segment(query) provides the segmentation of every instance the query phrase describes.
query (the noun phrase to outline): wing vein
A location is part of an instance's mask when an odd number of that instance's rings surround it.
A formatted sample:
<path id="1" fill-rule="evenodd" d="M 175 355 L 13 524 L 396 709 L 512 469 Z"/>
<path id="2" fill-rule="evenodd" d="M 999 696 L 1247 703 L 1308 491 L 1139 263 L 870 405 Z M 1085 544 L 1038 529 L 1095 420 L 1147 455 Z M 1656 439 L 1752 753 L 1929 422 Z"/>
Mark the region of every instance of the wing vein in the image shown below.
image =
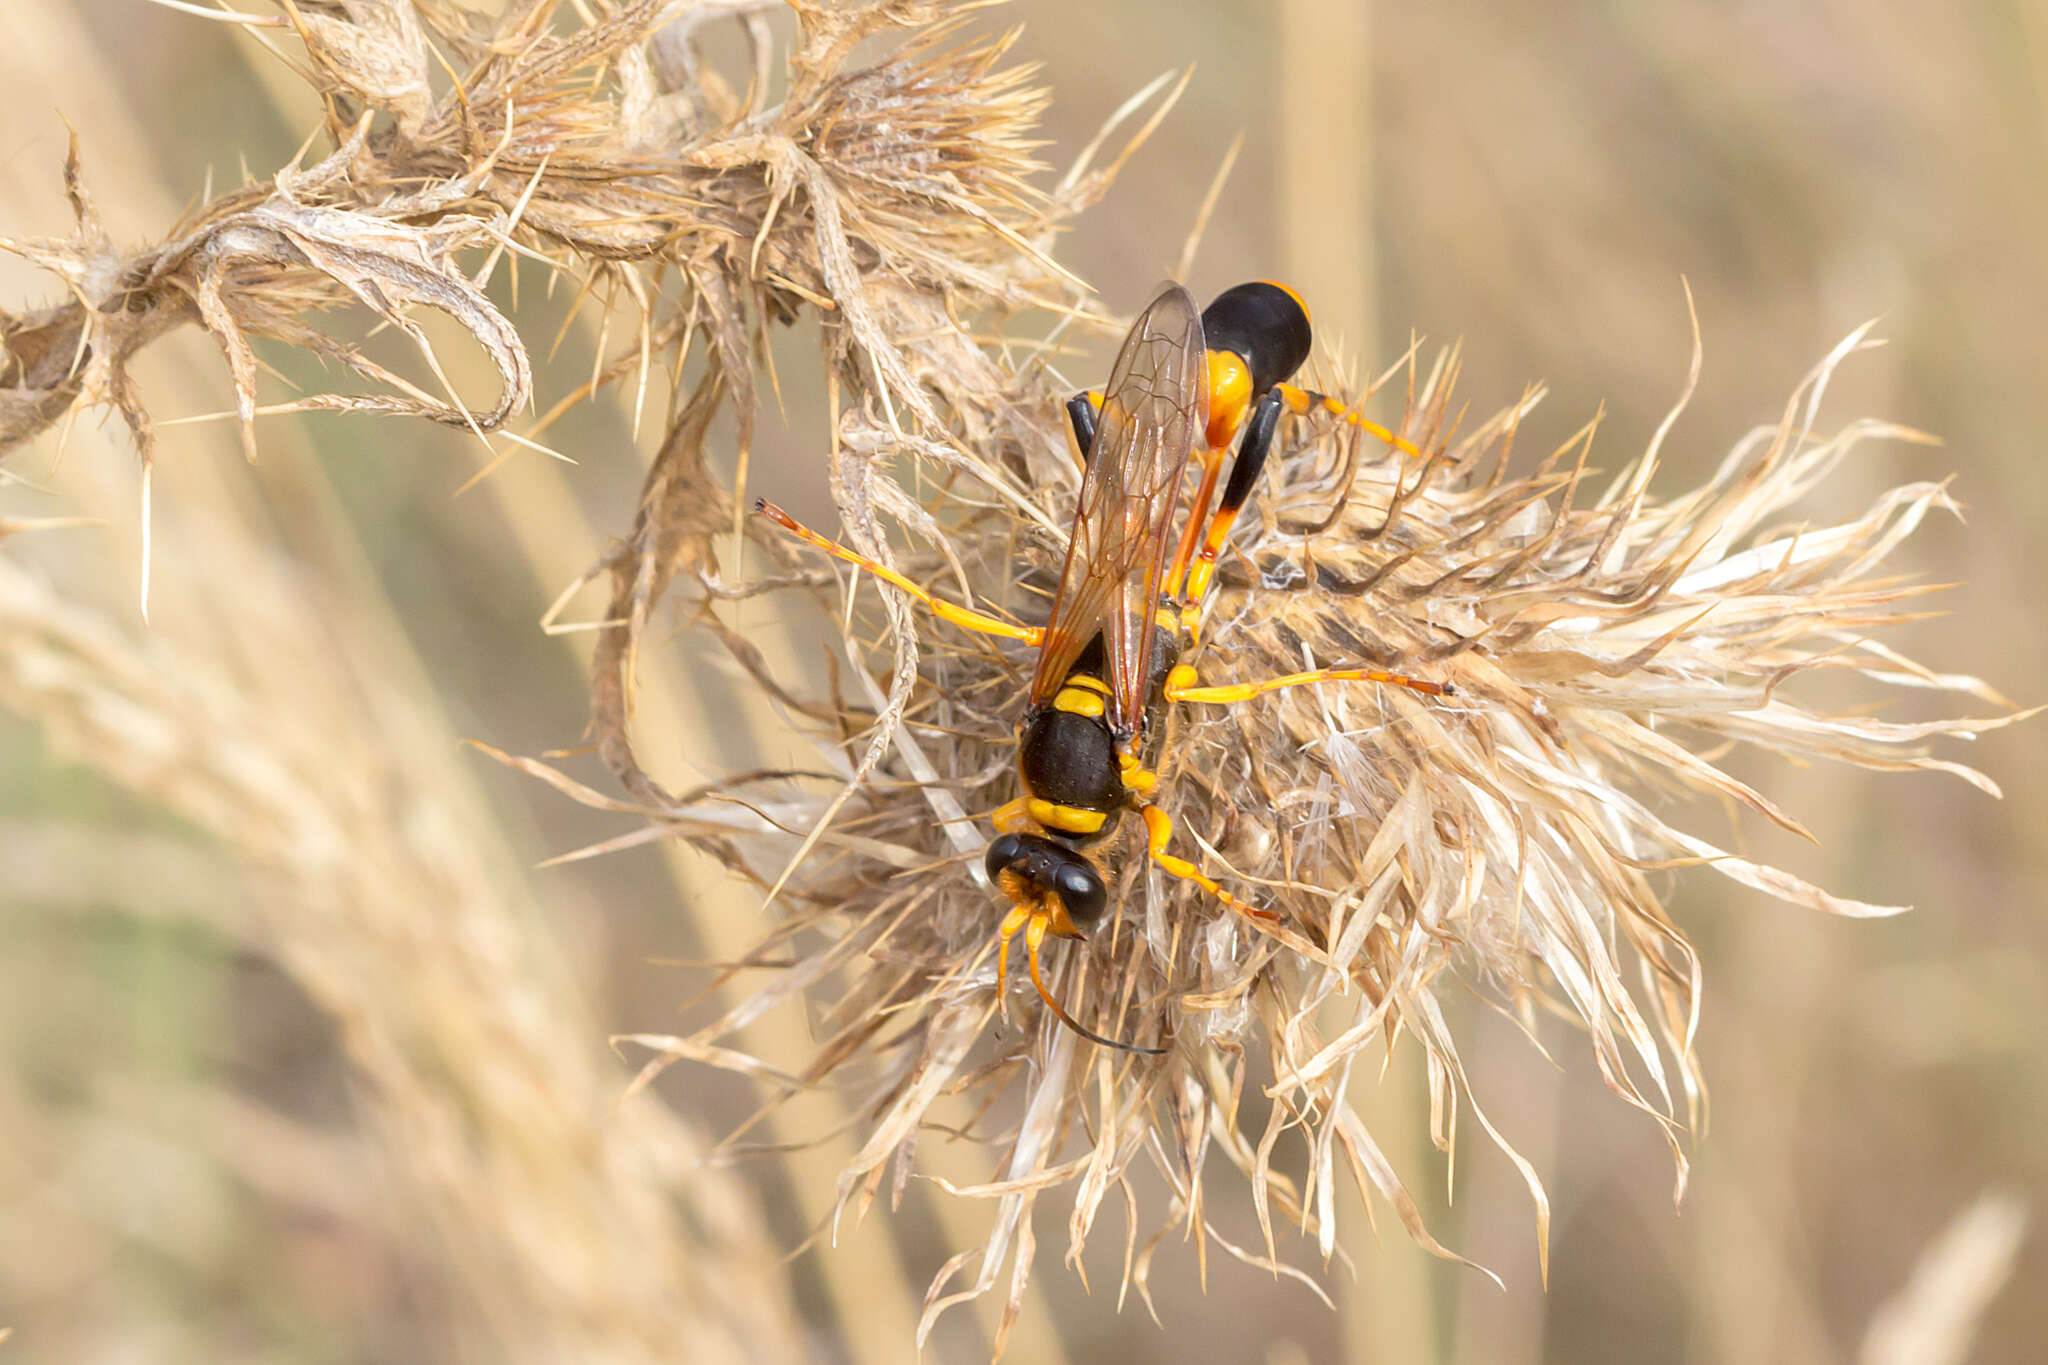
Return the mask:
<path id="1" fill-rule="evenodd" d="M 1142 726 L 1158 596 L 1166 543 L 1189 454 L 1207 424 L 1206 354 L 1199 310 L 1184 288 L 1171 283 L 1163 287 L 1132 325 L 1112 369 L 1077 503 L 1068 553 L 1033 677 L 1029 703 L 1035 708 L 1049 704 L 1092 639 L 1102 636 L 1111 696 L 1109 719 L 1121 738 L 1134 737 Z"/>

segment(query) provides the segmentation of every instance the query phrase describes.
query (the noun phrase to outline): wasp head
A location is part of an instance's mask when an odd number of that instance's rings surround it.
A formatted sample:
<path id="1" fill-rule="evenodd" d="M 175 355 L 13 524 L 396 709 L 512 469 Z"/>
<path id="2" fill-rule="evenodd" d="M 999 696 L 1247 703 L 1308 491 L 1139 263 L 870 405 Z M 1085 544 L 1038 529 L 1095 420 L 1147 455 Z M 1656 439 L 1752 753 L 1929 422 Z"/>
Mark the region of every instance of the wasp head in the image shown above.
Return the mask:
<path id="1" fill-rule="evenodd" d="M 1081 939 L 1101 918 L 1107 906 L 1107 890 L 1100 873 L 1086 857 L 1059 841 L 1036 834 L 1003 834 L 991 843 L 984 860 L 987 872 L 1013 903 L 999 931 L 997 989 L 999 1002 L 1007 1000 L 1007 970 L 1011 939 L 1021 929 L 1024 933 L 1032 983 L 1049 1011 L 1066 1027 L 1100 1045 L 1148 1056 L 1163 1056 L 1166 1049 L 1121 1042 L 1094 1031 L 1073 1019 L 1048 990 L 1040 971 L 1040 947 L 1047 935 Z"/>
<path id="2" fill-rule="evenodd" d="M 1029 906 L 1048 917 L 1048 931 L 1060 937 L 1083 937 L 1101 917 L 1107 907 L 1107 890 L 1100 873 L 1089 859 L 1064 843 L 1039 835 L 1010 833 L 1002 835 L 989 844 L 984 865 L 991 879 L 1019 906 Z"/>

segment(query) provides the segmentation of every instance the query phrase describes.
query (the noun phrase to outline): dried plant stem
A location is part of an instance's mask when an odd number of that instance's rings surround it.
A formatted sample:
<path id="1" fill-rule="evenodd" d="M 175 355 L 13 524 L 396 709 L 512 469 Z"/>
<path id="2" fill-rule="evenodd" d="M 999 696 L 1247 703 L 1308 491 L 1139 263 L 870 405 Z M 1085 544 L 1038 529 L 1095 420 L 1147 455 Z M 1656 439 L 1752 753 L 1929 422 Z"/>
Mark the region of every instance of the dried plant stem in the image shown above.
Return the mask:
<path id="1" fill-rule="evenodd" d="M 1315 0 L 1285 0 L 1279 8 L 1278 50 L 1288 54 L 1288 78 L 1278 86 L 1281 128 L 1278 175 L 1283 206 L 1276 218 L 1288 279 L 1315 301 L 1315 322 L 1326 354 L 1338 337 L 1348 341 L 1347 356 L 1377 367 L 1377 320 L 1380 316 L 1372 174 L 1374 164 L 1372 70 L 1357 54 L 1372 51 L 1371 7 L 1322 5 Z M 1431 1268 L 1419 1257 L 1374 1254 L 1371 1233 L 1353 1224 L 1343 1240 L 1354 1268 L 1335 1288 L 1350 1355 L 1357 1360 L 1441 1360 L 1434 1313 L 1403 1307 L 1428 1302 Z M 1407 1075 L 1404 1082 L 1360 1089 L 1359 1107 L 1395 1169 L 1416 1172 L 1428 1164 L 1428 1086 Z"/>
<path id="2" fill-rule="evenodd" d="M 732 963 L 714 1019 L 688 1034 L 636 1033 L 651 1077 L 676 1060 L 729 1068 L 764 1095 L 747 1140 L 805 1144 L 781 1156 L 806 1217 L 852 1221 L 923 1174 L 979 1203 L 918 1311 L 894 1244 L 825 1280 L 863 1356 L 930 1333 L 952 1303 L 991 1295 L 998 1355 L 1025 1319 L 1046 1194 L 1065 1200 L 1067 1255 L 1080 1262 L 1107 1209 L 1130 1219 L 1117 1281 L 1150 1301 L 1155 1254 L 1176 1236 L 1310 1284 L 1295 1255 L 1334 1259 L 1354 1191 L 1447 1259 L 1404 1180 L 1475 1121 L 1528 1187 L 1543 1268 L 1551 1212 L 1541 1173 L 1488 1118 L 1465 1058 L 1468 995 L 1535 1036 L 1558 1017 L 1613 1094 L 1653 1118 L 1685 1185 L 1687 1132 L 1702 1120 L 1699 957 L 1664 905 L 1664 873 L 1691 867 L 1816 912 L 1887 915 L 1694 832 L 1677 793 L 1807 835 L 1783 801 L 1722 766 L 1731 750 L 1992 781 L 1936 751 L 2012 717 L 1899 720 L 1832 708 L 1813 676 L 2000 704 L 1975 678 L 1920 668 L 1873 635 L 1914 617 L 1924 588 L 1882 566 L 1949 493 L 1929 479 L 1886 490 L 1839 524 L 1812 525 L 1803 501 L 1866 441 L 1923 439 L 1884 421 L 1822 426 L 1823 393 L 1866 337 L 1847 338 L 1697 486 L 1665 496 L 1651 485 L 1702 364 L 1644 450 L 1610 475 L 1590 460 L 1592 430 L 1547 453 L 1512 450 L 1537 392 L 1466 428 L 1455 350 L 1399 364 L 1401 455 L 1318 418 L 1290 422 L 1233 537 L 1195 647 L 1205 677 L 1254 682 L 1339 663 L 1431 676 L 1434 692 L 1335 684 L 1271 690 L 1226 711 L 1162 703 L 1158 797 L 1185 850 L 1263 907 L 1246 917 L 1155 876 L 1142 848 L 1102 846 L 1116 913 L 1091 937 L 1057 945 L 1049 992 L 1145 1053 L 1086 1047 L 1033 1003 L 997 1000 L 980 819 L 1014 795 L 1024 659 L 945 629 L 744 516 L 758 405 L 780 390 L 765 338 L 773 326 L 815 319 L 829 410 L 821 469 L 847 543 L 946 593 L 1040 620 L 1077 478 L 1058 415 L 1066 384 L 1000 339 L 1023 310 L 1094 321 L 1048 244 L 1122 160 L 1040 191 L 1030 149 L 1044 94 L 946 0 L 798 1 L 784 68 L 747 0 L 692 12 L 738 22 L 751 63 L 714 70 L 679 5 L 531 0 L 489 20 L 435 0 L 280 1 L 331 140 L 269 181 L 213 197 L 160 245 L 122 254 L 101 226 L 73 157 L 71 238 L 0 241 L 65 284 L 51 307 L 0 318 L 0 453 L 95 401 L 121 414 L 148 464 L 156 437 L 127 361 L 185 324 L 200 323 L 225 356 L 247 444 L 258 407 L 251 333 L 303 348 L 378 387 L 293 404 L 422 416 L 488 437 L 531 393 L 527 347 L 474 279 L 511 253 L 574 292 L 590 379 L 566 403 L 610 385 L 665 417 L 629 527 L 603 547 L 554 469 L 494 493 L 530 565 L 592 592 L 593 745 L 623 799 L 539 760 L 497 756 L 606 812 L 648 822 L 586 852 L 685 839 L 669 870 L 709 956 Z M 153 677 L 145 650 L 10 576 L 18 656 L 60 663 L 0 674 L 11 696 L 107 770 L 220 833 L 304 903 L 296 920 L 265 926 L 325 1004 L 465 1058 L 477 1041 L 416 1003 L 539 971 L 547 1024 L 578 1034 L 589 1022 L 477 891 L 495 872 L 461 840 L 413 845 L 360 796 L 383 780 L 424 801 L 462 776 L 426 760 L 351 750 L 316 766 L 312 739 L 400 724 L 446 738 L 346 656 L 332 670 L 362 694 L 284 697 L 272 676 L 222 663 L 304 625 L 277 573 L 235 564 L 253 592 L 190 673 Z M 700 1315 L 713 1354 L 744 1339 L 748 1313 L 630 1180 L 619 1225 L 505 1202 L 564 1243 L 651 1241 L 675 1264 L 618 1270 L 614 1299 L 506 1292 L 550 1267 L 484 1238 L 457 1257 L 494 1328 L 572 1344 L 569 1304 L 598 1304 L 603 1348 L 623 1354 Z M 1372 241 L 1357 239 L 1372 148 L 1365 123 L 1325 127 L 1365 37 L 1322 9 L 1289 6 L 1304 52 L 1283 133 L 1289 247 L 1315 297 L 1372 342 Z M 575 1124 L 603 1072 L 502 1003 L 481 1000 L 522 1098 L 554 1085 L 571 1112 L 535 1121 L 496 1092 L 462 1096 L 536 1149 L 635 1140 L 628 1126 L 592 1138 Z M 368 1030 L 355 1058 L 396 1096 L 383 1119 L 421 1127 L 421 1200 L 454 1226 L 504 1169 L 456 1180 L 441 1113 L 411 1054 Z M 1375 1255 L 1352 1324 L 1360 1354 L 1437 1355 L 1419 1267 Z M 408 987 L 394 1004 L 337 972 L 326 958 L 405 937 L 420 909 L 391 888 L 430 885 L 463 952 L 377 964 Z M 188 747 L 223 717 L 246 762 L 164 770 L 108 724 L 92 689 L 162 722 Z M 351 299 L 415 341 L 434 382 L 395 375 L 308 321 Z M 744 684 L 709 703 L 655 657 L 674 613 L 724 651 Z M 495 366 L 493 398 L 459 398 L 412 313 L 451 315 Z M 731 726 L 770 734 L 803 768 L 678 780 Z M 823 682 L 770 619 L 806 604 L 834 648 Z M 173 528 L 198 602 L 228 600 L 189 527 Z M 1243 1192 L 1260 1237 L 1234 1245 L 1211 1214 L 1220 1190 Z M 315 878 L 282 850 L 325 839 L 360 856 Z M 1371 1100 L 1372 1073 L 1395 1052 L 1419 1079 Z M 601 1174 L 550 1148 L 583 1210 Z M 1161 117 L 1175 90 L 1140 94 L 1119 115 Z M 361 657 L 403 669 L 405 652 L 370 642 Z"/>
<path id="3" fill-rule="evenodd" d="M 1379 310 L 1372 170 L 1374 164 L 1372 70 L 1358 55 L 1374 50 L 1371 8 L 1365 5 L 1329 5 L 1316 0 L 1284 0 L 1277 8 L 1276 51 L 1286 54 L 1286 78 L 1275 83 L 1280 122 L 1276 150 L 1281 208 L 1275 215 L 1281 259 L 1291 283 L 1314 301 L 1315 321 L 1326 345 L 1341 336 L 1345 352 L 1372 362 Z"/>
<path id="4" fill-rule="evenodd" d="M 0 564 L 0 704 L 40 721 L 69 753 L 218 835 L 258 880 L 254 922 L 241 927 L 335 1017 L 364 1080 L 367 1116 L 468 1287 L 464 1300 L 497 1347 L 527 1359 L 661 1360 L 679 1335 L 697 1339 L 704 1359 L 750 1360 L 772 1352 L 788 1321 L 763 1273 L 774 1263 L 765 1244 L 694 1254 L 670 1207 L 671 1185 L 700 1155 L 698 1143 L 657 1106 L 613 1107 L 614 1078 L 549 944 L 514 927 L 532 913 L 516 906 L 517 875 L 477 833 L 474 814 L 450 806 L 452 738 L 388 691 L 381 679 L 403 674 L 360 633 L 341 635 L 348 653 L 334 657 L 263 608 L 291 594 L 248 562 L 229 564 L 237 614 L 284 656 L 340 674 L 354 661 L 367 710 L 341 717 L 322 709 L 333 692 L 272 661 L 273 696 L 159 641 L 139 643 L 87 608 L 66 601 L 6 557 Z M 701 1228 L 715 1236 L 759 1237 L 753 1220 L 701 1173 L 693 1177 Z M 408 773 L 372 741 L 336 750 L 334 734 L 373 735 L 427 760 Z M 199 556 L 179 515 L 162 528 L 196 581 Z M 587 1272 L 562 1281 L 562 1268 L 595 1257 Z M 152 745 L 134 743 L 136 724 L 154 731 Z M 301 602 L 302 620 L 323 614 Z"/>
<path id="5" fill-rule="evenodd" d="M 821 1283 L 832 1300 L 838 1330 L 852 1359 L 859 1361 L 889 1361 L 915 1328 L 908 1306 L 917 1298 L 889 1227 L 877 1224 L 866 1229 Z M 514 478 L 489 479 L 477 490 L 491 499 L 540 583 L 570 581 L 601 556 L 600 536 L 577 514 L 577 489 L 561 467 L 537 463 Z M 651 663 L 639 673 L 638 720 L 641 749 L 652 756 L 712 753 L 734 735 L 771 733 L 781 724 L 764 696 L 740 688 L 729 693 L 730 706 L 714 714 L 697 701 L 669 663 Z M 664 865 L 704 958 L 714 961 L 742 961 L 758 940 L 762 919 L 758 893 L 730 877 L 703 853 L 678 843 L 663 844 Z M 778 1158 L 806 1224 L 822 1228 L 833 1216 L 835 1173 L 853 1151 L 854 1137 L 841 1135 L 810 1142 Z M 802 1018 L 787 1011 L 768 1014 L 743 1031 L 746 1050 L 770 1058 L 800 1056 L 811 1044 Z M 827 1097 L 806 1106 L 801 1125 L 787 1125 L 771 1115 L 748 1131 L 747 1141 L 768 1146 L 839 1128 L 846 1111 Z M 751 636 L 777 667 L 792 665 L 776 630 Z"/>
<path id="6" fill-rule="evenodd" d="M 667 1360 L 687 1340 L 694 1360 L 766 1361 L 802 1359 L 773 1246 L 731 1174 L 693 1166 L 705 1154 L 699 1139 L 652 1102 L 617 1107 L 619 1075 L 535 911 L 516 890 L 526 878 L 489 834 L 472 789 L 475 770 L 441 717 L 417 701 L 430 695 L 393 622 L 337 621 L 334 602 L 304 598 L 301 574 L 225 531 L 255 509 L 198 461 L 180 473 L 178 506 L 160 529 L 161 550 L 180 566 L 145 640 L 21 567 L 22 539 L 0 547 L 0 703 L 44 724 L 75 756 L 212 831 L 256 879 L 246 921 L 220 924 L 275 958 L 339 1022 L 362 1080 L 366 1116 L 417 1219 L 438 1230 L 446 1266 L 462 1278 L 477 1351 L 499 1359 Z M 91 86 L 101 72 L 69 6 L 26 0 L 12 18 L 29 25 L 71 99 L 110 119 L 91 139 L 108 166 L 132 168 L 123 191 L 146 215 L 167 222 L 177 205 L 119 116 L 120 92 Z M 338 549 L 350 543 L 306 449 L 282 426 L 270 436 L 279 471 L 298 470 L 303 542 Z M 116 487 L 124 460 L 102 431 L 75 431 L 72 473 L 99 487 L 84 496 L 101 506 L 132 505 Z M 184 393 L 208 393 L 220 380 L 203 357 L 173 369 Z M 373 578 L 359 565 L 355 604 L 382 601 Z M 677 1217 L 679 1193 L 696 1231 Z"/>

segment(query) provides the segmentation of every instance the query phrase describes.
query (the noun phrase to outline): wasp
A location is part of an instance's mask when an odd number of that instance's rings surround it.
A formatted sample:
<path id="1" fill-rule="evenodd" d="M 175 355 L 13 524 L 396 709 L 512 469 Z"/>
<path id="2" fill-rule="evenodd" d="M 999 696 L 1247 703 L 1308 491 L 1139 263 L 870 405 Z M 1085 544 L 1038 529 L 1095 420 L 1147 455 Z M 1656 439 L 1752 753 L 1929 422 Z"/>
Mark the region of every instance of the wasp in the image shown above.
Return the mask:
<path id="1" fill-rule="evenodd" d="M 997 833 L 985 852 L 984 871 L 1010 904 L 998 930 L 998 1000 L 1006 999 L 1010 942 L 1022 930 L 1032 984 L 1058 1021 L 1096 1044 L 1149 1055 L 1166 1051 L 1108 1039 L 1074 1020 L 1044 984 L 1039 961 L 1046 937 L 1085 938 L 1108 911 L 1107 885 L 1092 850 L 1116 832 L 1127 813 L 1141 818 L 1150 862 L 1252 918 L 1270 918 L 1170 851 L 1174 822 L 1154 800 L 1160 780 L 1151 758 L 1164 732 L 1164 710 L 1175 704 L 1228 705 L 1285 687 L 1362 680 L 1445 697 L 1453 686 L 1375 669 L 1336 666 L 1239 684 L 1204 685 L 1184 656 L 1192 650 L 1220 551 L 1262 471 L 1283 416 L 1327 412 L 1412 455 L 1417 448 L 1339 401 L 1289 383 L 1309 355 L 1312 333 L 1307 309 L 1295 291 L 1273 281 L 1232 286 L 1201 311 L 1180 285 L 1166 284 L 1136 319 L 1102 389 L 1075 394 L 1066 407 L 1083 469 L 1067 552 L 1046 625 L 1025 627 L 937 597 L 887 566 L 827 539 L 763 499 L 754 509 L 780 528 L 896 587 L 952 626 L 1033 646 L 1038 652 L 1017 737 L 1022 794 L 989 817 Z M 1199 454 L 1202 468 L 1172 555 L 1166 553 L 1190 462 Z M 1236 453 L 1220 497 L 1215 492 L 1233 448 Z"/>

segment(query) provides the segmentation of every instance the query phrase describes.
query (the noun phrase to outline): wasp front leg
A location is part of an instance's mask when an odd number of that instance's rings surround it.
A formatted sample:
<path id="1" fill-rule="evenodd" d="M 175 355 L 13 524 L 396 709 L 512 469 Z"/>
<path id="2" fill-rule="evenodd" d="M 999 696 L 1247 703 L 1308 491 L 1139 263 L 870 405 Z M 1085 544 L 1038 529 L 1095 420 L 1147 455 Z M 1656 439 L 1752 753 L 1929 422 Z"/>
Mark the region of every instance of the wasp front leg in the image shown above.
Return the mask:
<path id="1" fill-rule="evenodd" d="M 1174 827 L 1171 817 L 1158 806 L 1147 805 L 1138 808 L 1147 830 L 1148 855 L 1153 864 L 1169 875 L 1198 885 L 1232 909 L 1249 918 L 1276 923 L 1280 916 L 1256 907 L 1235 896 L 1200 871 L 1196 865 L 1167 851 Z"/>
<path id="2" fill-rule="evenodd" d="M 764 499 L 756 499 L 755 511 L 785 531 L 839 559 L 866 570 L 919 602 L 940 620 L 972 632 L 1017 640 L 1036 647 L 1044 641 L 1043 628 L 1022 626 L 936 597 L 901 574 L 876 560 L 835 542 L 800 523 L 776 505 Z"/>
<path id="3" fill-rule="evenodd" d="M 1028 798 L 1020 797 L 1008 802 L 996 809 L 989 817 L 991 824 L 1000 835 L 1030 830 L 1034 826 L 1028 814 Z"/>

